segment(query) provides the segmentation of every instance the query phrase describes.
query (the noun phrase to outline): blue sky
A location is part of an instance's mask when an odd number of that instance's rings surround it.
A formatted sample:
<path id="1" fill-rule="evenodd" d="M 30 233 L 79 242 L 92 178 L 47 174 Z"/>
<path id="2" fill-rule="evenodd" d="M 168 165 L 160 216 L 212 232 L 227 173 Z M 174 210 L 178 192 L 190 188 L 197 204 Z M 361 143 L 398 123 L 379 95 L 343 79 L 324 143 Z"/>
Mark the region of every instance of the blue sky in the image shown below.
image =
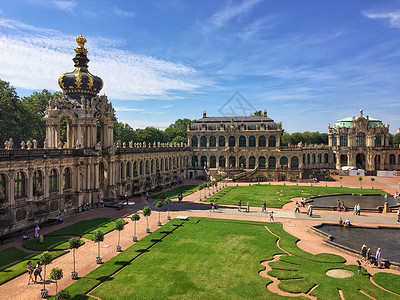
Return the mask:
<path id="1" fill-rule="evenodd" d="M 327 132 L 327 126 L 338 119 L 359 114 L 361 107 L 365 114 L 391 124 L 391 133 L 396 133 L 400 125 L 400 1 L 374 1 L 364 0 L 352 1 L 290 0 L 191 1 L 165 0 L 161 1 L 51 0 L 0 0 L 0 79 L 9 81 L 22 96 L 41 89 L 58 90 L 57 79 L 63 72 L 73 71 L 75 37 L 81 34 L 86 37 L 90 71 L 103 78 L 105 85 L 101 93 L 106 93 L 116 110 L 118 120 L 129 124 L 135 128 L 149 126 L 164 128 L 179 118 L 199 119 L 205 109 L 208 116 L 251 114 L 252 110 L 268 110 L 268 116 L 281 123 L 287 132 L 306 131 Z M 247 100 L 241 99 L 237 92 Z"/>

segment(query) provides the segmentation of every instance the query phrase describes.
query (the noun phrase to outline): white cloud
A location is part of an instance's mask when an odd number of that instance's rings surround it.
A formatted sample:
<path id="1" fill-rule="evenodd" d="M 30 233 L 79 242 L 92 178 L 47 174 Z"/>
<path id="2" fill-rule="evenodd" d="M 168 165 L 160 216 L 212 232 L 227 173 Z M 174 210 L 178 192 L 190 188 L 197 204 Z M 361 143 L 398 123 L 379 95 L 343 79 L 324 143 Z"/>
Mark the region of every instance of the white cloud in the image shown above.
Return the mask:
<path id="1" fill-rule="evenodd" d="M 175 91 L 192 91 L 206 83 L 197 76 L 196 70 L 178 62 L 172 62 L 149 56 L 135 54 L 129 51 L 124 51 L 116 48 L 122 41 L 107 39 L 103 37 L 86 37 L 88 41 L 86 46 L 89 52 L 88 56 L 90 60 L 89 69 L 92 74 L 102 77 L 105 86 L 101 93 L 105 93 L 112 99 L 139 100 L 152 98 L 163 99 L 176 99 L 181 97 L 175 95 Z M 73 50 L 76 46 L 75 37 L 51 29 L 39 28 L 16 21 L 4 19 L 0 19 L 0 66 L 0 78 L 8 81 L 14 86 L 27 89 L 44 89 L 59 90 L 57 79 L 63 73 L 73 70 Z"/>
<path id="2" fill-rule="evenodd" d="M 114 107 L 114 109 L 118 112 L 134 111 L 138 111 L 143 112 L 146 110 L 144 109 L 129 108 L 123 107 Z"/>
<path id="3" fill-rule="evenodd" d="M 269 29 L 273 28 L 273 25 L 269 24 L 265 24 L 271 19 L 268 17 L 263 17 L 265 18 L 260 18 L 246 26 L 242 31 L 238 33 L 239 38 L 245 41 L 259 33 L 262 30 Z"/>
<path id="4" fill-rule="evenodd" d="M 56 0 L 52 2 L 57 9 L 58 7 L 58 9 L 72 13 L 74 8 L 77 6 L 75 5 L 77 5 L 75 1 L 57 0 Z"/>
<path id="5" fill-rule="evenodd" d="M 138 128 L 142 129 L 146 127 L 154 127 L 162 130 L 168 127 L 171 123 L 171 122 L 154 121 L 149 119 L 149 120 L 142 121 L 138 120 L 122 120 L 122 119 L 118 122 L 126 123 L 130 125 L 133 129 L 138 129 Z"/>
<path id="6" fill-rule="evenodd" d="M 400 11 L 394 11 L 390 12 L 378 13 L 367 12 L 363 11 L 362 14 L 366 17 L 372 19 L 381 19 L 389 21 L 391 27 L 396 28 L 400 28 Z"/>
<path id="7" fill-rule="evenodd" d="M 128 11 L 119 9 L 120 8 L 116 8 L 115 7 L 114 12 L 117 16 L 126 17 L 134 17 L 135 15 L 136 14 L 132 11 Z"/>
<path id="8" fill-rule="evenodd" d="M 222 10 L 216 13 L 210 18 L 205 26 L 206 31 L 222 27 L 233 19 L 237 18 L 250 11 L 257 3 L 262 0 L 245 0 L 239 4 L 234 5 L 230 4 Z"/>

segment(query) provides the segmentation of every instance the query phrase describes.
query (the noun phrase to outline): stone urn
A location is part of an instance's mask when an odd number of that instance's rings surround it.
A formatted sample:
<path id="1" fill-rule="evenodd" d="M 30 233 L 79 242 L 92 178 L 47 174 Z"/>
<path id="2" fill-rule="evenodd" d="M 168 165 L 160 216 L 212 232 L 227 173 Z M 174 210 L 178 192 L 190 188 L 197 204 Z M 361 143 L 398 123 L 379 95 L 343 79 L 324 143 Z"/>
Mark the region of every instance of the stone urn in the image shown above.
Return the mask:
<path id="1" fill-rule="evenodd" d="M 71 271 L 71 279 L 75 280 L 78 279 L 78 271 Z"/>
<path id="2" fill-rule="evenodd" d="M 146 233 L 150 233 L 150 228 L 146 228 Z"/>
<path id="3" fill-rule="evenodd" d="M 162 226 L 161 221 L 157 221 L 157 226 L 161 226 L 161 224 Z"/>
<path id="4" fill-rule="evenodd" d="M 41 288 L 40 293 L 41 298 L 47 298 L 48 296 L 48 289 L 42 289 Z"/>
<path id="5" fill-rule="evenodd" d="M 167 219 L 167 220 L 171 220 L 171 218 L 168 214 Z"/>
<path id="6" fill-rule="evenodd" d="M 137 236 L 132 236 L 132 240 L 133 242 L 137 242 Z"/>
<path id="7" fill-rule="evenodd" d="M 102 257 L 96 257 L 96 263 L 98 264 L 102 264 Z"/>
<path id="8" fill-rule="evenodd" d="M 122 252 L 122 249 L 120 245 L 116 245 L 116 251 L 118 252 Z"/>

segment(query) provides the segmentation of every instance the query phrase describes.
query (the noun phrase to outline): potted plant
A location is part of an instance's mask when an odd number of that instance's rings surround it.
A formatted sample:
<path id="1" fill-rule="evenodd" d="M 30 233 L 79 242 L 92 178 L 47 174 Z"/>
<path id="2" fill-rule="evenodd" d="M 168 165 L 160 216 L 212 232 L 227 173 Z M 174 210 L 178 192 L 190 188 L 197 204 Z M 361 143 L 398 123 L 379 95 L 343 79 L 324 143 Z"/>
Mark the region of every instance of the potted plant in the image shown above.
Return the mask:
<path id="1" fill-rule="evenodd" d="M 71 296 L 67 290 L 62 290 L 55 295 L 55 300 L 70 300 L 71 298 Z"/>
<path id="2" fill-rule="evenodd" d="M 143 214 L 146 218 L 147 222 L 146 233 L 150 233 L 150 229 L 148 223 L 148 218 L 151 214 L 151 208 L 149 206 L 145 206 L 143 210 Z"/>
<path id="3" fill-rule="evenodd" d="M 136 229 L 136 221 L 139 221 L 140 219 L 140 218 L 139 214 L 136 213 L 131 216 L 131 220 L 134 221 L 134 233 L 132 237 L 132 241 L 135 242 L 137 242 Z"/>
<path id="4" fill-rule="evenodd" d="M 93 241 L 98 243 L 98 256 L 96 258 L 96 262 L 97 264 L 101 264 L 102 263 L 102 259 L 100 255 L 100 242 L 104 241 L 104 234 L 101 230 L 97 230 L 99 231 L 95 232 Z"/>
<path id="5" fill-rule="evenodd" d="M 297 174 L 296 173 L 295 178 L 298 182 L 300 178 L 300 176 L 301 175 Z M 298 183 L 296 183 L 296 186 L 298 186 Z"/>
<path id="6" fill-rule="evenodd" d="M 362 190 L 361 182 L 363 179 L 360 175 L 360 177 L 358 179 L 360 183 L 360 187 Z"/>
<path id="7" fill-rule="evenodd" d="M 159 200 L 156 204 L 156 208 L 158 209 L 159 213 L 159 219 L 157 223 L 158 226 L 161 226 L 160 216 L 161 210 L 162 206 L 163 208 L 163 203 L 160 201 Z"/>
<path id="8" fill-rule="evenodd" d="M 55 280 L 56 286 L 56 295 L 58 291 L 58 288 L 57 281 L 63 278 L 63 270 L 60 268 L 54 267 L 51 271 L 49 275 L 49 279 L 54 280 Z"/>
<path id="9" fill-rule="evenodd" d="M 171 201 L 168 197 L 164 202 L 165 205 L 166 203 L 167 207 L 167 220 L 171 220 L 171 218 L 169 214 L 169 206 L 171 202 Z"/>
<path id="10" fill-rule="evenodd" d="M 371 189 L 373 189 L 373 183 L 375 180 L 375 178 L 373 177 L 370 178 L 371 182 Z"/>
<path id="11" fill-rule="evenodd" d="M 256 176 L 258 184 L 259 184 L 260 179 L 261 175 L 258 173 L 257 172 Z"/>
<path id="12" fill-rule="evenodd" d="M 51 263 L 51 262 L 53 258 L 49 252 L 45 252 L 39 257 L 40 264 L 44 265 L 44 279 L 46 279 L 46 266 Z M 47 298 L 48 296 L 48 289 L 46 289 L 46 280 L 43 280 L 43 289 L 40 290 L 41 299 L 42 298 Z"/>
<path id="13" fill-rule="evenodd" d="M 80 245 L 80 239 L 75 237 L 72 237 L 69 241 L 69 249 L 72 249 L 73 251 L 73 253 L 74 269 L 75 270 L 71 271 L 71 278 L 73 279 L 77 279 L 78 277 L 78 273 L 75 268 L 75 249 L 77 249 Z"/>
<path id="14" fill-rule="evenodd" d="M 116 246 L 116 250 L 117 252 L 121 252 L 122 250 L 120 244 L 120 232 L 124 229 L 125 225 L 125 221 L 122 219 L 118 219 L 115 223 L 115 230 L 119 231 L 118 232 L 118 245 Z"/>

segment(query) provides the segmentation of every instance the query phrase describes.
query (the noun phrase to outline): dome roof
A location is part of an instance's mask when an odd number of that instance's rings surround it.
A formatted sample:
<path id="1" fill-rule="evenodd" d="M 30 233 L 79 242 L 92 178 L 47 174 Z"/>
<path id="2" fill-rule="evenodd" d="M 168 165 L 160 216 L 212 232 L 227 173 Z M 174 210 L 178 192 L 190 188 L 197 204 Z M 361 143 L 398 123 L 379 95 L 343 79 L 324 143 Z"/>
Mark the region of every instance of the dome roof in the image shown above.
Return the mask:
<path id="1" fill-rule="evenodd" d="M 103 82 L 101 78 L 97 76 L 91 74 L 88 70 L 88 65 L 89 60 L 86 55 L 88 51 L 83 47 L 86 42 L 86 38 L 81 35 L 75 39 L 78 43 L 78 47 L 74 49 L 77 55 L 73 58 L 75 69 L 71 72 L 62 74 L 59 79 L 58 83 L 63 92 L 70 97 L 79 101 L 82 96 L 87 99 L 90 99 L 100 92 L 103 86 Z"/>
<path id="2" fill-rule="evenodd" d="M 340 128 L 345 127 L 349 128 L 353 127 L 353 118 L 356 120 L 360 118 L 361 117 L 355 117 L 357 118 L 352 117 L 347 117 L 336 121 L 333 126 L 334 128 L 338 127 Z M 369 128 L 378 127 L 383 125 L 382 121 L 374 118 L 368 117 L 368 126 Z"/>

